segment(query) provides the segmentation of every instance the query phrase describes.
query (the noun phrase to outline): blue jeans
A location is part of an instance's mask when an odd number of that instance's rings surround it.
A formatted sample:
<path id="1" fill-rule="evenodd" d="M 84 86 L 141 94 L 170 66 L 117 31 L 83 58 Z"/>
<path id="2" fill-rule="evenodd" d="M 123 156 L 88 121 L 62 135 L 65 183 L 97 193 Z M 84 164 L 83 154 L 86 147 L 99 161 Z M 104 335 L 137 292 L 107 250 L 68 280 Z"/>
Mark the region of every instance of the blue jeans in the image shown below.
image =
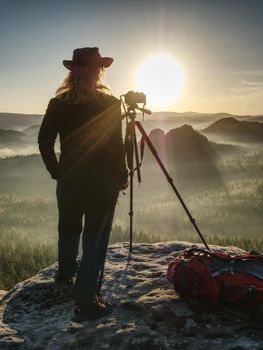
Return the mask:
<path id="1" fill-rule="evenodd" d="M 71 278 L 77 271 L 77 277 L 74 292 L 76 303 L 82 305 L 87 304 L 94 300 L 97 290 L 98 276 L 104 265 L 107 251 L 110 234 L 118 193 L 119 192 L 117 186 L 113 184 L 93 183 L 93 185 L 69 184 L 57 183 L 57 198 L 59 214 L 59 222 L 58 229 L 59 233 L 58 250 L 59 276 L 66 278 Z M 82 230 L 82 255 L 80 265 L 77 270 L 77 260 L 80 238 Z"/>

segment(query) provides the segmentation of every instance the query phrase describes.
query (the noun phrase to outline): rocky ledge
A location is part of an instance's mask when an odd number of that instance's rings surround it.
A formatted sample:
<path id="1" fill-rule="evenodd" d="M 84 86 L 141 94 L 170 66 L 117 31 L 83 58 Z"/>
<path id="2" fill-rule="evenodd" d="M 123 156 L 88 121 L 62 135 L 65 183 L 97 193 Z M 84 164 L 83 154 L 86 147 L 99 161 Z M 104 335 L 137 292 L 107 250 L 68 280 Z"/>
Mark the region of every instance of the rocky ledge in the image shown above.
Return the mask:
<path id="1" fill-rule="evenodd" d="M 181 251 L 191 245 L 183 242 L 163 242 L 155 244 L 134 244 L 134 254 L 128 256 L 128 243 L 121 243 L 110 246 L 108 253 L 103 290 L 103 296 L 115 306 L 114 311 L 111 315 L 95 321 L 89 321 L 79 324 L 72 321 L 73 301 L 71 295 L 71 290 L 57 286 L 53 280 L 56 264 L 41 271 L 35 276 L 17 285 L 4 296 L 1 301 L 0 349 L 24 350 L 31 349 L 37 350 L 44 349 L 52 350 L 93 349 L 150 350 L 175 349 L 208 349 L 219 350 L 263 349 L 263 323 L 259 313 L 238 310 L 223 306 L 212 308 L 207 306 L 189 305 L 180 299 L 168 284 L 165 275 L 168 263 Z M 240 252 L 235 248 L 212 247 L 219 250 Z"/>

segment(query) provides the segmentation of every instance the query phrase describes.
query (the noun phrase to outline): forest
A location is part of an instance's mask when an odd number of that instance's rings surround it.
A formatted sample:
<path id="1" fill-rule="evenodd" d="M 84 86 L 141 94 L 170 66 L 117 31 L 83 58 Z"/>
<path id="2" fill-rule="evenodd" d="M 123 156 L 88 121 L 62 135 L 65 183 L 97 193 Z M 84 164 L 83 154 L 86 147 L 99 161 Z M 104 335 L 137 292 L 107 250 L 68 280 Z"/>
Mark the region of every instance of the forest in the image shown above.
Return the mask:
<path id="1" fill-rule="evenodd" d="M 187 206 L 209 244 L 226 245 L 233 245 L 248 251 L 252 249 L 263 252 L 262 228 L 263 224 L 262 214 L 263 210 L 263 125 L 261 117 L 250 118 L 216 115 L 191 115 L 173 116 L 169 115 L 146 121 L 144 125 L 161 158 L 166 166 Z M 56 183 L 48 174 L 37 150 L 36 138 L 39 126 L 31 119 L 21 121 L 18 116 L 12 120 L 10 129 L 6 128 L 8 116 L 0 118 L 0 151 L 6 150 L 0 155 L 0 289 L 8 290 L 18 282 L 35 274 L 38 270 L 55 262 L 57 246 L 57 210 L 55 193 Z M 146 148 L 141 168 L 142 183 L 138 184 L 135 177 L 134 210 L 134 242 L 149 242 L 181 240 L 200 244 L 200 240 L 183 209 L 149 150 Z M 119 195 L 111 237 L 111 243 L 129 240 L 129 188 Z M 19 152 L 24 146 L 27 152 Z M 2 119 L 6 125 L 1 124 Z"/>

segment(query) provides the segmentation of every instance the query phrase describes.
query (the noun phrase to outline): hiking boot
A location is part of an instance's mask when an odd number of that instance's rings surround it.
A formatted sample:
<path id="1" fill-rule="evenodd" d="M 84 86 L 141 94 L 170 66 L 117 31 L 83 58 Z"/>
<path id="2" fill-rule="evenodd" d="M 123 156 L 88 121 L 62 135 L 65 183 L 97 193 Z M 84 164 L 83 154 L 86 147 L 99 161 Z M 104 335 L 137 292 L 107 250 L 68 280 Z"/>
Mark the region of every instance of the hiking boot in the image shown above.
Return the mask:
<path id="1" fill-rule="evenodd" d="M 63 277 L 65 276 L 60 276 L 58 272 L 57 271 L 54 277 L 55 283 L 64 287 L 73 287 L 74 282 L 73 281 L 73 277 L 69 278 Z"/>
<path id="2" fill-rule="evenodd" d="M 105 316 L 109 314 L 113 311 L 113 306 L 109 303 L 101 303 L 97 298 L 94 302 L 89 305 L 82 306 L 78 305 L 75 305 L 74 313 L 75 313 L 73 320 L 77 322 L 81 322 L 91 320 L 97 319 Z"/>
<path id="3" fill-rule="evenodd" d="M 101 292 L 97 292 L 96 299 L 101 303 L 103 303 L 103 298 Z"/>

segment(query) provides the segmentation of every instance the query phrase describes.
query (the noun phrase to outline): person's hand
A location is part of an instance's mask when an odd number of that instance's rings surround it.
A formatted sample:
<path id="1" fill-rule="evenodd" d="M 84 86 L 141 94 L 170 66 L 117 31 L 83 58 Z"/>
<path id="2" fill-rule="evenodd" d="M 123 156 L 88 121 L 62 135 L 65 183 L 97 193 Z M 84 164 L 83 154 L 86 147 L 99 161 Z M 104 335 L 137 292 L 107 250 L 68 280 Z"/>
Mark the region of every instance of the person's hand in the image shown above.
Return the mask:
<path id="1" fill-rule="evenodd" d="M 125 168 L 125 169 L 121 171 L 119 179 L 119 189 L 120 191 L 124 191 L 129 186 L 128 175 L 128 169 Z"/>
<path id="2" fill-rule="evenodd" d="M 125 182 L 127 183 L 121 184 L 120 189 L 120 191 L 123 191 L 128 188 L 129 184 L 129 182 Z"/>

